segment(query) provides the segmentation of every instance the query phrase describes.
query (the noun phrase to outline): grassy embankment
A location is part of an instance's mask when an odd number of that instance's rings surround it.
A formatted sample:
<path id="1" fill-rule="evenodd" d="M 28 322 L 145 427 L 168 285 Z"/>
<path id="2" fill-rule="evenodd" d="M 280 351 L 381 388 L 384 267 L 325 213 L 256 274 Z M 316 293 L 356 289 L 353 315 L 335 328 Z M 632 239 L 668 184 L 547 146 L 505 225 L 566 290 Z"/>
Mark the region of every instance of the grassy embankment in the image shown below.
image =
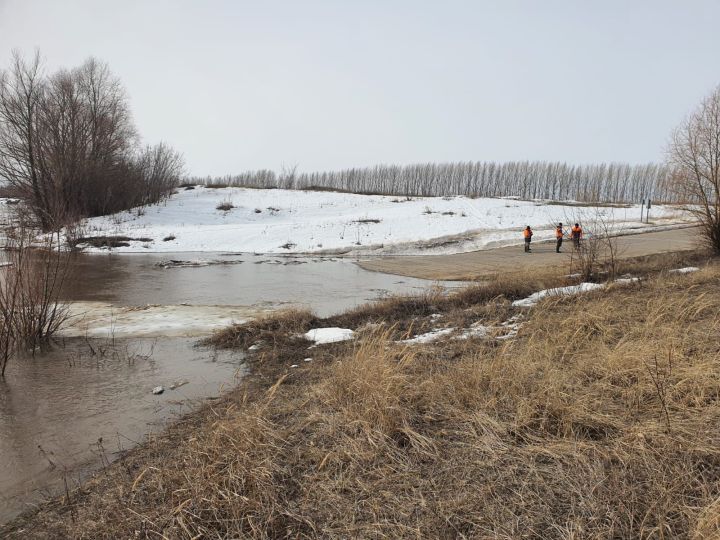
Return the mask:
<path id="1" fill-rule="evenodd" d="M 665 255 L 623 265 L 635 274 L 650 272 L 644 281 L 574 297 L 548 299 L 529 311 L 511 307 L 511 301 L 546 287 L 565 283 L 559 275 L 505 276 L 447 297 L 431 293 L 421 297 L 392 299 L 322 321 L 304 312 L 289 312 L 223 331 L 213 338 L 218 346 L 245 348 L 261 341 L 263 345 L 251 359 L 253 375 L 218 403 L 189 416 L 109 468 L 80 490 L 13 524 L 6 537 L 154 538 L 295 537 L 448 537 L 625 538 L 714 537 L 720 533 L 720 271 L 712 261 L 694 274 L 671 274 L 661 270 L 688 263 Z M 477 322 L 496 327 L 518 313 L 524 317 L 516 339 L 445 339 L 430 345 L 406 345 L 396 339 L 444 326 L 464 329 Z M 316 325 L 358 328 L 356 341 L 313 347 L 297 335 Z"/>

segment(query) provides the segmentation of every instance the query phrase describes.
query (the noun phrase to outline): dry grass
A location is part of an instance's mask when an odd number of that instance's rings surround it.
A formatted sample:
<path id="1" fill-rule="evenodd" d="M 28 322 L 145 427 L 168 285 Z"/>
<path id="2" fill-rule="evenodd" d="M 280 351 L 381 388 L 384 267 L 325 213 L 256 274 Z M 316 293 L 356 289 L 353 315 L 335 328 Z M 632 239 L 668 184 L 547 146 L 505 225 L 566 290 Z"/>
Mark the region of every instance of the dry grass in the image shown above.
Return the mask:
<path id="1" fill-rule="evenodd" d="M 259 342 L 268 342 L 277 351 L 284 346 L 286 356 L 299 343 L 295 336 L 317 327 L 341 327 L 361 330 L 381 326 L 390 331 L 393 339 L 426 331 L 435 324 L 430 317 L 434 314 L 444 313 L 448 321 L 453 320 L 459 325 L 468 325 L 481 319 L 494 320 L 505 320 L 511 301 L 525 297 L 540 289 L 565 285 L 576 282 L 552 270 L 547 272 L 521 273 L 497 276 L 485 282 L 447 293 L 442 288 L 431 288 L 419 294 L 394 296 L 365 304 L 341 314 L 324 318 L 318 318 L 308 311 L 294 310 L 282 311 L 246 324 L 232 326 L 215 334 L 207 343 L 223 348 L 247 348 Z M 308 343 L 300 340 L 303 347 Z"/>
<path id="2" fill-rule="evenodd" d="M 394 342 L 394 327 L 360 333 L 359 340 L 313 349 L 313 362 L 291 370 L 283 357 L 293 336 L 319 321 L 308 313 L 292 312 L 253 323 L 252 329 L 227 331 L 225 345 L 244 347 L 262 338 L 268 352 L 254 363 L 255 374 L 219 405 L 201 410 L 123 459 L 78 492 L 1 532 L 10 538 L 240 538 L 371 538 L 717 538 L 720 534 L 720 288 L 720 270 L 712 266 L 692 275 L 661 274 L 633 287 L 609 287 L 605 293 L 546 300 L 530 312 L 516 340 L 493 345 L 477 340 L 411 348 Z M 415 304 L 402 300 L 366 312 L 367 322 L 384 316 L 392 306 L 413 317 L 444 305 L 447 316 L 459 309 L 489 315 L 494 308 L 520 293 L 521 284 L 514 291 L 477 290 L 448 297 L 430 295 Z M 347 321 L 361 320 L 358 310 Z"/>
<path id="3" fill-rule="evenodd" d="M 216 206 L 216 210 L 227 212 L 231 211 L 235 207 L 232 202 L 228 201 L 224 201 L 222 202 Z"/>

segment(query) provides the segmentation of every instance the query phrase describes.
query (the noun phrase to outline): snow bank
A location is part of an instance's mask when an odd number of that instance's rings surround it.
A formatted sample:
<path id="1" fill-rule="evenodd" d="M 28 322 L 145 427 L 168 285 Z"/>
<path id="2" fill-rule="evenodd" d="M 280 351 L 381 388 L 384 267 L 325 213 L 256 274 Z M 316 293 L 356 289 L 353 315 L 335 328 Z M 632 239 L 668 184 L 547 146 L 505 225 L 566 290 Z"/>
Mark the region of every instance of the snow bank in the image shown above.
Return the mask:
<path id="1" fill-rule="evenodd" d="M 353 330 L 334 327 L 325 328 L 313 329 L 307 332 L 304 336 L 308 341 L 314 341 L 316 345 L 339 342 L 352 339 L 354 335 Z"/>
<path id="2" fill-rule="evenodd" d="M 512 305 L 516 307 L 531 307 L 536 305 L 541 300 L 550 296 L 570 296 L 604 288 L 604 284 L 590 283 L 585 282 L 578 285 L 542 290 L 535 293 L 524 299 L 514 301 Z"/>
<path id="3" fill-rule="evenodd" d="M 367 252 L 387 254 L 438 253 L 453 253 L 514 244 L 521 240 L 520 231 L 528 224 L 535 229 L 535 240 L 553 239 L 555 224 L 577 214 L 593 215 L 596 211 L 607 219 L 632 229 L 653 228 L 637 221 L 640 215 L 639 207 L 617 208 L 579 207 L 541 201 L 525 201 L 495 198 L 439 197 L 410 198 L 296 190 L 198 187 L 192 190 L 181 190 L 165 202 L 142 209 L 85 220 L 83 236 L 123 236 L 149 240 L 128 242 L 130 246 L 113 248 L 117 252 L 218 252 L 223 251 L 269 253 Z M 683 215 L 673 206 L 655 206 L 653 210 L 653 222 L 667 224 L 683 222 Z M 223 202 L 232 202 L 233 208 L 227 212 L 216 208 Z M 104 251 L 108 248 L 85 247 L 89 251 Z"/>

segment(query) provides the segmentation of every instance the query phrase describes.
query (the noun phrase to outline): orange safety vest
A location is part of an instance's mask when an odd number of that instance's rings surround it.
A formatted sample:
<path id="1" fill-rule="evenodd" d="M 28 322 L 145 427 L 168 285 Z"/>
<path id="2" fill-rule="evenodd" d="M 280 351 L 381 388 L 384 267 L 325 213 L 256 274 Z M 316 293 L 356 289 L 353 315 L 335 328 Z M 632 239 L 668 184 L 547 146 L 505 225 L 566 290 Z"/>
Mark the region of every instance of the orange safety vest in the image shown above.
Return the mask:
<path id="1" fill-rule="evenodd" d="M 526 229 L 523 231 L 524 237 L 525 239 L 531 238 L 533 234 L 532 230 L 528 229 Z"/>
<path id="2" fill-rule="evenodd" d="M 582 236 L 582 228 L 580 227 L 573 227 L 572 230 L 572 234 L 573 238 L 581 238 Z"/>
<path id="3" fill-rule="evenodd" d="M 557 227 L 556 230 L 556 238 L 559 239 L 563 237 L 563 231 L 561 227 Z"/>

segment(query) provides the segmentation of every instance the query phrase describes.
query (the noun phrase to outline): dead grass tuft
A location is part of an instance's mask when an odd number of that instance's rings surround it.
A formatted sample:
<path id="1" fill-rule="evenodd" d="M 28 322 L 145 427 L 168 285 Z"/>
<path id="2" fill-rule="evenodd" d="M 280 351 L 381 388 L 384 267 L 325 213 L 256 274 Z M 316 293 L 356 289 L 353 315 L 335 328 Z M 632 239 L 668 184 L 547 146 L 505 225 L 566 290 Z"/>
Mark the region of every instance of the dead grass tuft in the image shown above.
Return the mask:
<path id="1" fill-rule="evenodd" d="M 222 202 L 216 206 L 216 210 L 222 211 L 224 212 L 228 212 L 234 208 L 236 208 L 235 207 L 232 202 L 228 201 L 223 201 L 225 202 Z"/>
<path id="2" fill-rule="evenodd" d="M 246 323 L 233 325 L 212 335 L 205 343 L 220 348 L 245 349 L 257 343 L 272 344 L 293 340 L 295 335 L 306 333 L 318 319 L 308 310 L 291 309 L 276 312 Z"/>

